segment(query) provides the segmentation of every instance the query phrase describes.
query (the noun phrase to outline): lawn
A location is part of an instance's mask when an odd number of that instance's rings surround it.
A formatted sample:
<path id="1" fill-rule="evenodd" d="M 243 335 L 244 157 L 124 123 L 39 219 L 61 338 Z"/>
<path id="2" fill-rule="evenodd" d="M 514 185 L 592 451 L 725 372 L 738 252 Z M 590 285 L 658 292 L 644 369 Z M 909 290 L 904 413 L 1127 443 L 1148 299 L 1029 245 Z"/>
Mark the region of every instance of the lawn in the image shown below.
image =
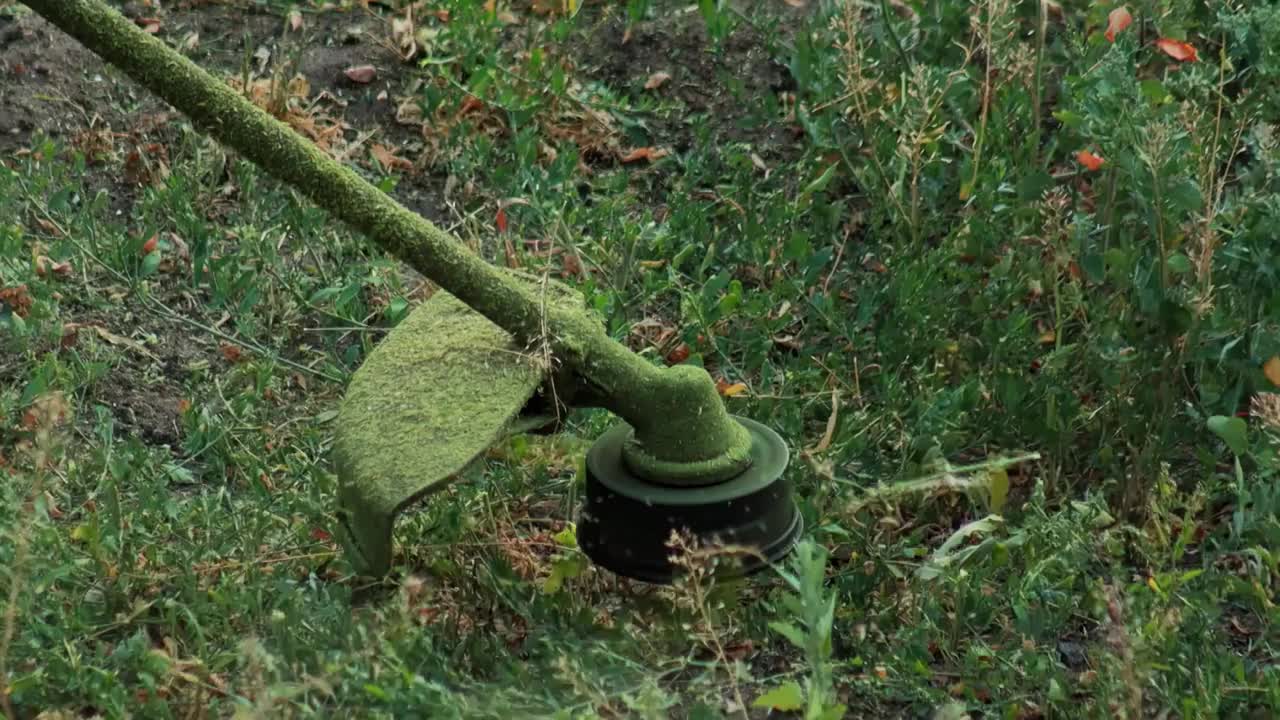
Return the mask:
<path id="1" fill-rule="evenodd" d="M 1280 4 L 1234 0 L 1039 1 L 985 0 L 632 0 L 134 1 L 112 5 L 494 264 L 568 282 L 618 339 L 657 365 L 701 365 L 715 378 L 730 411 L 765 423 L 787 438 L 805 537 L 786 563 L 745 580 L 713 582 L 716 547 L 672 546 L 688 575 L 670 587 L 633 582 L 586 563 L 575 539 L 586 447 L 617 420 L 601 410 L 574 411 L 558 435 L 513 435 L 397 523 L 393 573 L 384 579 L 357 575 L 338 543 L 332 443 L 345 384 L 371 351 L 436 286 L 223 146 L 29 10 L 0 0 L 0 715 L 17 718 L 383 717 L 466 718 L 1270 718 L 1280 713 Z"/>

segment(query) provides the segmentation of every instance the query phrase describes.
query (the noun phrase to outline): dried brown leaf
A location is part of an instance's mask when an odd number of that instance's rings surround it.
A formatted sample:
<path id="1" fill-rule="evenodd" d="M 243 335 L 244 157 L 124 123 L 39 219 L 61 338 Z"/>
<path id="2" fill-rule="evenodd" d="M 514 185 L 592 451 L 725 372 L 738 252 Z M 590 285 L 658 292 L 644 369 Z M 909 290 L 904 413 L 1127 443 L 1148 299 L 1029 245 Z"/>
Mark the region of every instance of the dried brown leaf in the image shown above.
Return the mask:
<path id="1" fill-rule="evenodd" d="M 380 144 L 375 143 L 371 146 L 370 151 L 379 164 L 385 169 L 392 170 L 410 170 L 413 166 L 412 162 L 396 155 L 396 149 Z"/>
<path id="2" fill-rule="evenodd" d="M 649 90 L 653 90 L 658 88 L 671 79 L 670 73 L 664 72 L 655 72 L 649 76 L 644 85 L 644 89 Z"/>
<path id="3" fill-rule="evenodd" d="M 824 452 L 829 448 L 833 439 L 837 425 L 839 405 L 839 396 L 837 390 L 833 389 L 831 394 L 832 402 L 832 410 L 827 422 L 824 434 L 820 440 L 810 451 L 815 454 Z"/>
<path id="4" fill-rule="evenodd" d="M 347 68 L 344 72 L 344 75 L 353 82 L 361 84 L 367 84 L 371 82 L 375 79 L 377 72 L 375 67 L 371 65 L 361 65 Z"/>

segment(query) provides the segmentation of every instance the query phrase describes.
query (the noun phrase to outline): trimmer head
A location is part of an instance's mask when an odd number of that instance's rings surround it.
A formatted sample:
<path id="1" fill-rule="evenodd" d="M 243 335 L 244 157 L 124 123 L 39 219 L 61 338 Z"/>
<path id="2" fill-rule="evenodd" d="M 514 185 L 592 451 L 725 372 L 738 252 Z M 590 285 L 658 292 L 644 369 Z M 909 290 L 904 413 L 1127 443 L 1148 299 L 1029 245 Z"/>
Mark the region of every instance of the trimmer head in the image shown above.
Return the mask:
<path id="1" fill-rule="evenodd" d="M 648 582 L 671 583 L 680 570 L 669 561 L 673 551 L 668 545 L 672 532 L 689 532 L 702 543 L 751 547 L 760 555 L 742 554 L 733 566 L 718 568 L 718 576 L 738 576 L 753 573 L 786 556 L 802 531 L 802 519 L 792 499 L 792 487 L 784 472 L 788 463 L 788 448 L 781 437 L 766 426 L 745 418 L 735 417 L 752 435 L 751 466 L 727 481 L 699 487 L 664 485 L 637 477 L 623 461 L 623 449 L 631 434 L 631 428 L 623 423 L 606 432 L 590 449 L 587 456 L 586 501 L 578 526 L 579 545 L 592 561 L 620 575 Z"/>

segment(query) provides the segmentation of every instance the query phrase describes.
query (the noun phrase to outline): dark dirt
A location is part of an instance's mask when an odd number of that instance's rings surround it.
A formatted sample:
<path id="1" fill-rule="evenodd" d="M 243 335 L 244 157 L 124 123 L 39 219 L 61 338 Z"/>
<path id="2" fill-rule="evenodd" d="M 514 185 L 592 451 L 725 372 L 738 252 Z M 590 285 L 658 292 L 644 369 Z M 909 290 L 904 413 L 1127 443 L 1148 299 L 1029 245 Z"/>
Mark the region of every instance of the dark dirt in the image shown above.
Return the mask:
<path id="1" fill-rule="evenodd" d="M 162 377 L 149 385 L 138 384 L 138 377 L 146 374 L 146 367 L 134 361 L 128 361 L 115 369 L 89 392 L 88 401 L 109 408 L 117 422 L 125 429 L 127 434 L 135 436 L 150 446 L 166 446 L 177 451 L 181 435 L 181 413 L 179 405 L 184 396 L 182 388 L 167 377 Z"/>
<path id="2" fill-rule="evenodd" d="M 133 114 L 159 108 L 160 103 L 149 97 L 134 84 L 109 69 L 95 56 L 71 38 L 37 16 L 0 14 L 0 155 L 9 156 L 17 149 L 28 147 L 32 136 L 38 129 L 50 136 L 68 140 L 84 130 L 113 130 L 124 128 Z"/>
<path id="3" fill-rule="evenodd" d="M 701 14 L 695 12 L 671 12 L 634 26 L 628 38 L 624 12 L 602 17 L 587 36 L 586 46 L 579 54 L 590 77 L 620 91 L 626 91 L 635 96 L 645 93 L 680 102 L 687 112 L 686 117 L 665 119 L 652 128 L 655 143 L 669 146 L 678 153 L 691 149 L 695 141 L 697 124 L 708 123 L 716 143 L 747 143 L 763 159 L 793 160 L 802 150 L 800 129 L 779 113 L 769 114 L 763 98 L 774 98 L 780 107 L 786 107 L 786 96 L 797 88 L 786 65 L 776 60 L 758 29 L 748 23 L 739 24 L 723 42 L 719 51 L 714 51 Z M 779 16 L 777 28 L 783 38 L 794 30 L 802 18 L 800 10 Z M 656 89 L 645 90 L 645 82 L 658 71 L 672 76 Z"/>
<path id="4" fill-rule="evenodd" d="M 74 302 L 63 311 L 80 328 L 64 336 L 63 348 L 81 347 L 90 342 L 115 346 L 118 360 L 103 377 L 85 390 L 85 405 L 102 405 L 109 409 L 125 435 L 134 436 L 151 446 L 167 446 L 175 452 L 180 450 L 181 428 L 181 401 L 189 396 L 183 385 L 194 364 L 204 362 L 216 366 L 219 360 L 215 346 L 208 339 L 188 337 L 184 329 L 152 316 L 137 316 L 121 307 L 107 309 L 82 307 Z M 99 334 L 99 328 L 109 334 Z"/>

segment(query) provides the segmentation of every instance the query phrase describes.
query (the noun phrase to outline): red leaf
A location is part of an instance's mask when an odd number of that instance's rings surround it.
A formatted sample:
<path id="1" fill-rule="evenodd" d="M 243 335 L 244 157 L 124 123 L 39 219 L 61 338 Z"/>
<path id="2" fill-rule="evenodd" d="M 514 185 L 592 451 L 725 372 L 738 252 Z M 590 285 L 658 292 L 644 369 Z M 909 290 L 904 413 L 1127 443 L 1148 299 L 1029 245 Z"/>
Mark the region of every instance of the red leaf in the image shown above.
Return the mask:
<path id="1" fill-rule="evenodd" d="M 666 355 L 666 362 L 670 365 L 676 365 L 684 362 L 689 357 L 691 352 L 688 345 L 684 343 L 680 343 Z"/>
<path id="2" fill-rule="evenodd" d="M 504 233 L 507 231 L 508 223 L 504 207 L 499 207 L 496 215 L 495 224 L 499 233 Z"/>
<path id="3" fill-rule="evenodd" d="M 1114 42 L 1117 34 L 1128 28 L 1133 23 L 1133 18 L 1130 12 L 1126 8 L 1122 6 L 1111 11 L 1108 16 L 1108 25 L 1105 34 L 1106 39 L 1110 42 Z"/>
<path id="4" fill-rule="evenodd" d="M 144 243 L 140 251 L 142 255 L 149 255 L 157 249 L 158 243 L 158 234 L 155 234 Z"/>
<path id="5" fill-rule="evenodd" d="M 241 360 L 243 354 L 241 349 L 235 345 L 227 343 L 222 343 L 220 346 L 220 351 L 226 360 L 233 363 L 238 362 Z"/>
<path id="6" fill-rule="evenodd" d="M 353 82 L 361 84 L 367 84 L 373 81 L 376 75 L 376 69 L 371 65 L 362 65 L 347 68 L 344 72 L 345 76 Z"/>
<path id="7" fill-rule="evenodd" d="M 1168 56 L 1176 60 L 1186 62 L 1193 62 L 1198 61 L 1198 54 L 1196 48 L 1188 43 L 1168 38 L 1162 38 L 1156 41 L 1157 47 Z"/>
<path id="8" fill-rule="evenodd" d="M 652 162 L 662 158 L 668 155 L 670 152 L 664 149 L 649 147 L 643 147 L 632 150 L 620 158 L 622 163 L 632 163 L 640 161 L 647 161 Z"/>
<path id="9" fill-rule="evenodd" d="M 160 30 L 161 22 L 159 18 L 153 17 L 139 17 L 134 19 L 135 24 L 142 28 L 146 33 L 155 34 Z"/>
<path id="10" fill-rule="evenodd" d="M 311 539 L 316 541 L 323 542 L 330 540 L 332 537 L 329 532 L 321 528 L 313 528 L 310 533 Z"/>
<path id="11" fill-rule="evenodd" d="M 576 254 L 570 253 L 561 255 L 562 272 L 561 273 L 562 277 L 583 277 L 584 271 L 581 261 Z"/>
<path id="12" fill-rule="evenodd" d="M 59 346 L 63 349 L 69 349 L 75 346 L 78 340 L 78 332 L 82 325 L 78 323 L 64 323 L 62 330 L 62 334 Z"/>
<path id="13" fill-rule="evenodd" d="M 1088 150 L 1081 150 L 1076 155 L 1077 161 L 1091 172 L 1096 172 L 1106 163 L 1104 158 Z"/>
<path id="14" fill-rule="evenodd" d="M 0 288 L 0 308 L 7 308 L 14 314 L 22 318 L 26 318 L 33 303 L 26 284 L 16 286 Z"/>

